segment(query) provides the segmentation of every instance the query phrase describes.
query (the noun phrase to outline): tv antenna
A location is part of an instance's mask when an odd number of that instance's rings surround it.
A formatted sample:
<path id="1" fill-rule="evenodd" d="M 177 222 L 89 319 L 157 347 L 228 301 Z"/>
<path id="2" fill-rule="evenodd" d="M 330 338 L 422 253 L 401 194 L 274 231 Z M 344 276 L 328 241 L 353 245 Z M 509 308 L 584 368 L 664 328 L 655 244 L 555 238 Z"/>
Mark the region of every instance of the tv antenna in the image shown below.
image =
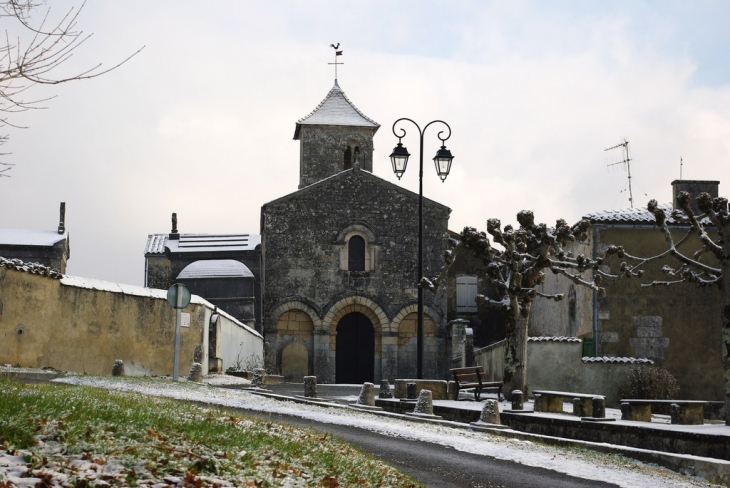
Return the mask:
<path id="1" fill-rule="evenodd" d="M 682 180 L 682 175 L 683 163 L 683 159 L 684 158 L 680 157 L 680 180 Z"/>
<path id="2" fill-rule="evenodd" d="M 633 196 L 631 182 L 630 160 L 629 153 L 629 141 L 624 138 L 623 142 L 611 147 L 604 149 L 604 151 L 607 151 L 621 147 L 623 147 L 624 151 L 624 159 L 615 163 L 610 164 L 606 165 L 609 167 L 624 164 L 626 165 L 628 176 L 629 200 L 631 208 L 633 208 Z"/>

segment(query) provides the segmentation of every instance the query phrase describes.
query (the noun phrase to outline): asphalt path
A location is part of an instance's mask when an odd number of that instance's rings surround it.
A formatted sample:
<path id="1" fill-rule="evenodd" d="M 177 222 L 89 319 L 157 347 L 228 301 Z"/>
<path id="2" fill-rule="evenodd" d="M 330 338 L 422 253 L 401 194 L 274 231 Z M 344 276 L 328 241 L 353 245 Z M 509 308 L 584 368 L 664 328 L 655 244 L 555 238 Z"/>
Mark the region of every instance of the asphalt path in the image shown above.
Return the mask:
<path id="1" fill-rule="evenodd" d="M 363 451 L 393 466 L 400 471 L 411 476 L 428 488 L 463 488 L 517 488 L 550 487 L 583 488 L 616 487 L 616 485 L 594 480 L 573 477 L 547 469 L 533 467 L 485 456 L 458 451 L 441 445 L 396 438 L 354 427 L 318 422 L 293 416 L 244 411 L 248 414 L 300 427 L 306 427 L 329 433 L 338 438 L 354 445 Z"/>

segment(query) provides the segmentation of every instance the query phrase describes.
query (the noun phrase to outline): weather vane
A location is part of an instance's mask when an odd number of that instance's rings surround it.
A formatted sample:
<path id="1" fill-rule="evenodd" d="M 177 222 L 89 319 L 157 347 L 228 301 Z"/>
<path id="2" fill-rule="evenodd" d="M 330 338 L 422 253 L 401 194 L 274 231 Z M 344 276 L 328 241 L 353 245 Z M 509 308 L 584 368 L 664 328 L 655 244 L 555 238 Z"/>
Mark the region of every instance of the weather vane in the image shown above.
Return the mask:
<path id="1" fill-rule="evenodd" d="M 344 51 L 338 50 L 340 45 L 340 44 L 339 41 L 336 45 L 334 44 L 329 45 L 335 50 L 335 62 L 333 63 L 327 63 L 330 65 L 334 65 L 335 67 L 335 81 L 337 81 L 337 66 L 345 63 L 338 63 L 337 61 L 337 57 L 342 55 Z"/>

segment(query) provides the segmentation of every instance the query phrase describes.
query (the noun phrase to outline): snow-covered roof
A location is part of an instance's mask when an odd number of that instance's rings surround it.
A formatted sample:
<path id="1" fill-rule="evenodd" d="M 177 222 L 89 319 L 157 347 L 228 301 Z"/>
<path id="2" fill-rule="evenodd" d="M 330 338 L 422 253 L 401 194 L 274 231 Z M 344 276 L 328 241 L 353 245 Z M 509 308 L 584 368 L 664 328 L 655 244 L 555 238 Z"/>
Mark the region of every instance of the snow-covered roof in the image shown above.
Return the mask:
<path id="1" fill-rule="evenodd" d="M 602 357 L 583 357 L 581 362 L 588 363 L 592 363 L 596 362 L 605 363 L 621 363 L 644 364 L 654 364 L 654 361 L 649 359 L 644 358 L 622 357 L 612 357 L 604 356 Z"/>
<path id="2" fill-rule="evenodd" d="M 528 337 L 527 341 L 542 342 L 583 342 L 580 338 L 575 337 L 557 336 L 537 336 L 533 337 Z"/>
<path id="3" fill-rule="evenodd" d="M 640 208 L 633 208 L 617 210 L 608 210 L 590 213 L 583 216 L 584 219 L 589 219 L 591 223 L 598 224 L 648 224 L 652 225 L 656 222 L 654 214 L 648 211 L 644 206 Z M 670 225 L 675 225 L 688 224 L 678 221 L 671 216 L 674 208 L 672 203 L 664 203 L 657 205 L 659 209 L 663 210 L 666 216 L 666 222 Z M 701 222 L 706 225 L 711 223 L 708 218 L 704 218 Z"/>
<path id="4" fill-rule="evenodd" d="M 3 267 L 33 274 L 37 274 L 50 277 L 50 278 L 59 279 L 63 277 L 64 275 L 57 271 L 47 266 L 42 265 L 38 263 L 26 263 L 19 259 L 6 259 L 0 256 L 0 267 Z"/>
<path id="5" fill-rule="evenodd" d="M 254 276 L 247 266 L 240 262 L 228 259 L 226 260 L 201 260 L 193 262 L 184 268 L 177 277 L 179 279 L 215 278 L 228 278 L 241 277 L 248 278 Z"/>
<path id="6" fill-rule="evenodd" d="M 59 234 L 55 231 L 30 230 L 18 229 L 0 229 L 0 245 L 29 246 L 44 246 L 48 247 L 52 246 L 58 242 L 67 239 L 68 233 Z"/>
<path id="7" fill-rule="evenodd" d="M 347 97 L 336 81 L 334 85 L 323 101 L 308 115 L 297 121 L 294 138 L 295 140 L 299 139 L 300 129 L 301 125 L 325 125 L 346 126 L 369 127 L 378 128 L 379 124 L 363 114 Z"/>
<path id="8" fill-rule="evenodd" d="M 155 234 L 149 235 L 145 249 L 145 255 L 150 254 L 164 254 L 166 246 L 172 252 L 178 253 L 193 252 L 232 251 L 243 251 L 254 250 L 261 242 L 261 236 L 256 234 L 180 234 L 179 239 L 173 240 L 169 239 L 169 234 Z"/>

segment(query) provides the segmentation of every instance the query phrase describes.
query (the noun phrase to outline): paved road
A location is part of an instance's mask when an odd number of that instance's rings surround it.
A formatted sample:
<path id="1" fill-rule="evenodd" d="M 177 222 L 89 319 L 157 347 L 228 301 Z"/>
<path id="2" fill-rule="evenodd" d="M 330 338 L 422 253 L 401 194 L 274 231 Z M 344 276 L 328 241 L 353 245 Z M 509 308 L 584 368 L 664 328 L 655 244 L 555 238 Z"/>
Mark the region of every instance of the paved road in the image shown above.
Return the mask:
<path id="1" fill-rule="evenodd" d="M 310 427 L 331 434 L 392 465 L 402 472 L 409 474 L 427 487 L 440 488 L 498 488 L 569 487 L 596 488 L 617 486 L 603 482 L 572 477 L 546 469 L 526 466 L 521 464 L 463 452 L 439 445 L 391 437 L 359 428 L 318 422 L 297 417 L 261 413 L 245 412 L 250 414 L 294 425 Z M 360 387 L 318 385 L 319 396 L 340 396 L 357 395 Z M 277 394 L 302 395 L 301 385 L 284 384 L 267 386 Z"/>

